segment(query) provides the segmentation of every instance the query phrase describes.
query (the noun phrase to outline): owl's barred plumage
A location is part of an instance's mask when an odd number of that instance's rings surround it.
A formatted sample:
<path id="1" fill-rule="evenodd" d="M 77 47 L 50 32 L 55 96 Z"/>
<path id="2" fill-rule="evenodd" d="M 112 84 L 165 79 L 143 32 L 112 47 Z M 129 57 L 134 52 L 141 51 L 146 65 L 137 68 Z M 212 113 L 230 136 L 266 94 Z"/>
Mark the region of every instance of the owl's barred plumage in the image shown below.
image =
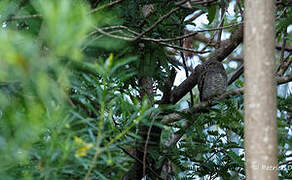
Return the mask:
<path id="1" fill-rule="evenodd" d="M 200 94 L 200 101 L 205 101 L 210 99 L 225 92 L 227 85 L 227 77 L 226 72 L 223 65 L 220 62 L 216 61 L 210 61 L 202 65 L 198 65 L 195 70 L 198 74 L 198 87 Z"/>

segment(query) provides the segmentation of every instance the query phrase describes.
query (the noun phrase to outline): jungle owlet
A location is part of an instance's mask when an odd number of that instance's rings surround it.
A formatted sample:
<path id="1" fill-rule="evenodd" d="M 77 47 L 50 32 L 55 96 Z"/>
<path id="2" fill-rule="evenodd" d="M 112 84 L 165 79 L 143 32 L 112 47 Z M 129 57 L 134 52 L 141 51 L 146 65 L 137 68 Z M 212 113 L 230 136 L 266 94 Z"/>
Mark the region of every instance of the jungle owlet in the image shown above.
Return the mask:
<path id="1" fill-rule="evenodd" d="M 198 65 L 195 69 L 196 72 L 197 70 L 198 76 L 198 87 L 200 94 L 200 101 L 204 101 L 208 100 L 213 97 L 221 94 L 225 92 L 227 85 L 227 77 L 226 72 L 223 65 L 220 62 L 216 61 L 210 61 L 202 65 Z"/>

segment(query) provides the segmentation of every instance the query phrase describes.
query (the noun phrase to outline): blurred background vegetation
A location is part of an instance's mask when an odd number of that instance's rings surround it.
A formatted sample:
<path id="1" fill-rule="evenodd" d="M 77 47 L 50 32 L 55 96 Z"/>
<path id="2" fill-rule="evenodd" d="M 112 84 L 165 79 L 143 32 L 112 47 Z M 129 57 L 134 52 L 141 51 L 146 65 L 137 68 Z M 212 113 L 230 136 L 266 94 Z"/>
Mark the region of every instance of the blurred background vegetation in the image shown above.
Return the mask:
<path id="1" fill-rule="evenodd" d="M 150 125 L 154 117 L 152 115 L 159 112 L 157 105 L 161 97 L 163 86 L 173 67 L 182 68 L 179 63 L 170 61 L 169 55 L 173 55 L 165 45 L 145 40 L 128 40 L 138 35 L 130 31 L 140 32 L 153 24 L 161 17 L 177 7 L 176 2 L 127 0 L 123 1 L 52 0 L 48 1 L 36 0 L 0 0 L 0 7 L 0 135 L 0 180 L 25 179 L 120 179 L 129 170 L 136 159 L 131 156 L 136 141 L 141 138 L 137 135 L 139 124 Z M 163 129 L 161 145 L 159 151 L 149 150 L 149 158 L 157 161 L 155 165 L 157 169 L 167 163 L 171 169 L 165 177 L 169 179 L 194 179 L 198 178 L 209 179 L 235 179 L 244 178 L 243 121 L 243 96 L 237 95 L 225 100 L 218 101 L 216 106 L 209 109 L 210 113 L 193 116 L 183 113 L 183 120 L 168 125 L 159 124 Z M 280 178 L 284 179 L 292 176 L 291 149 L 292 143 L 291 108 L 292 100 L 288 85 L 279 87 L 278 107 L 279 147 Z M 187 24 L 183 20 L 195 11 L 181 8 L 146 35 L 153 38 L 171 38 L 181 35 Z M 281 18 L 276 22 L 277 42 L 282 42 L 283 38 L 291 45 L 291 28 L 287 36 L 286 30 L 291 23 L 292 8 L 283 6 L 277 6 L 277 15 Z M 210 4 L 195 6 L 195 10 L 199 10 L 208 15 L 209 24 L 205 24 L 205 28 L 210 28 L 220 21 L 220 1 L 214 1 Z M 153 79 L 155 90 L 152 97 L 145 98 L 139 94 L 142 88 L 138 82 L 146 75 Z M 175 105 L 163 107 L 168 113 L 178 112 L 190 104 L 190 97 L 187 96 Z M 226 14 L 224 25 L 240 22 L 240 11 L 235 9 L 233 14 Z M 183 131 L 184 135 L 176 145 L 170 148 L 165 146 L 174 133 Z M 149 17 L 142 14 L 143 6 L 155 3 L 155 13 Z M 243 87 L 243 77 L 240 78 L 230 86 L 230 90 Z M 233 72 L 237 69 L 228 61 L 224 63 L 228 72 Z M 197 49 L 203 46 L 201 42 L 195 41 L 192 48 Z M 193 102 L 198 103 L 198 91 L 194 89 Z M 193 123 L 188 129 L 182 128 L 186 120 Z M 237 1 L 225 1 L 226 6 L 235 6 Z M 232 56 L 241 55 L 241 46 L 239 48 Z M 209 38 L 213 33 L 208 31 L 203 34 Z M 205 49 L 212 52 L 215 47 L 209 46 Z M 230 34 L 234 28 L 226 29 L 225 33 Z M 285 74 L 291 73 L 290 66 Z M 208 54 L 200 57 L 202 59 L 207 58 Z M 282 55 L 278 52 L 278 62 Z M 292 55 L 290 50 L 285 57 Z M 177 40 L 173 45 L 180 45 Z M 285 15 L 280 15 L 285 9 Z M 159 178 L 154 175 L 152 179 Z M 242 8 L 244 3 L 240 1 Z"/>

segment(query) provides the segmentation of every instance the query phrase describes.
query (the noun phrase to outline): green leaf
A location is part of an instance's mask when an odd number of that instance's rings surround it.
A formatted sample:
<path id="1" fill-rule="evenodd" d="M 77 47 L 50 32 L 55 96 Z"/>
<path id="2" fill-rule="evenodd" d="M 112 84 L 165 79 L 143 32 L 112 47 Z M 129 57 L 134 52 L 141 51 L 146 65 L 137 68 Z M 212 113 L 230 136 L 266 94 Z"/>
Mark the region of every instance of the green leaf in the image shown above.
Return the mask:
<path id="1" fill-rule="evenodd" d="M 110 74 L 113 73 L 119 68 L 127 64 L 129 64 L 129 63 L 134 61 L 137 60 L 137 57 L 128 57 L 130 58 L 121 59 L 117 61 L 117 63 L 114 62 L 114 65 L 110 71 Z"/>
<path id="2" fill-rule="evenodd" d="M 209 26 L 214 20 L 216 15 L 216 11 L 217 11 L 216 5 L 213 5 L 208 8 L 208 13 L 207 18 L 209 22 Z"/>

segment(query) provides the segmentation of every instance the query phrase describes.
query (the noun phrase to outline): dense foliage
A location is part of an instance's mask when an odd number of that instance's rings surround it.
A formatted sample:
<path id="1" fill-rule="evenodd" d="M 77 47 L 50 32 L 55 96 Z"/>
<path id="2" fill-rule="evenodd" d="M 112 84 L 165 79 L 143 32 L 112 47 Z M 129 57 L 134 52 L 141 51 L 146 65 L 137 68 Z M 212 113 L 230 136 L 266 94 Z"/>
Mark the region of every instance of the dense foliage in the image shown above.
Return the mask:
<path id="1" fill-rule="evenodd" d="M 48 1 L 34 0 L 20 0 L 16 1 L 2 0 L 0 4 L 0 91 L 0 179 L 120 179 L 131 170 L 133 163 L 137 160 L 135 150 L 143 140 L 138 132 L 143 127 L 162 127 L 161 142 L 157 147 L 149 145 L 147 150 L 147 162 L 139 162 L 147 171 L 148 177 L 152 179 L 163 177 L 170 179 L 214 179 L 219 177 L 223 179 L 239 179 L 245 177 L 244 162 L 243 123 L 243 94 L 234 95 L 224 99 L 214 100 L 214 105 L 206 107 L 201 113 L 193 113 L 184 110 L 199 102 L 197 87 L 193 88 L 191 96 L 187 95 L 176 104 L 162 102 L 161 98 L 167 91 L 168 79 L 172 76 L 173 66 L 178 71 L 185 73 L 184 69 L 194 63 L 194 59 L 199 57 L 201 61 L 206 60 L 217 48 L 213 43 L 220 33 L 216 31 L 204 31 L 200 33 L 212 41 L 197 40 L 192 41 L 190 46 L 183 46 L 182 40 L 156 41 L 160 39 L 174 38 L 184 34 L 186 26 L 195 29 L 199 23 L 185 20 L 187 16 L 199 12 L 207 16 L 207 24 L 200 25 L 202 29 L 215 28 L 220 24 L 231 27 L 224 29 L 223 34 L 226 40 L 242 21 L 243 1 L 229 0 L 220 1 L 212 0 L 208 3 L 203 3 L 186 6 L 178 1 L 148 1 L 128 0 L 120 1 L 52 0 Z M 292 138 L 291 111 L 292 97 L 286 84 L 278 88 L 278 109 L 279 177 L 286 179 L 292 176 Z M 292 8 L 287 6 L 288 0 L 277 4 L 276 15 L 276 32 L 278 45 L 285 40 L 287 46 L 291 46 L 291 20 Z M 243 61 L 234 61 L 242 57 L 242 49 L 240 45 L 223 63 L 230 78 Z M 289 61 L 292 49 L 283 52 L 277 51 L 277 65 Z M 169 123 L 159 122 L 166 114 L 179 114 L 181 118 Z M 178 50 L 182 47 L 200 51 L 198 53 L 190 52 L 196 58 L 187 58 Z M 244 76 L 241 76 L 227 88 L 233 90 L 243 87 Z M 181 138 L 172 143 L 172 138 L 179 134 Z M 282 75 L 288 75 L 292 70 L 290 66 Z M 149 78 L 153 89 L 149 94 Z M 161 20 L 153 29 L 147 29 L 156 23 Z M 222 17 L 222 3 L 226 11 Z M 186 65 L 177 59 L 188 61 Z M 168 17 L 162 18 L 171 12 Z"/>

